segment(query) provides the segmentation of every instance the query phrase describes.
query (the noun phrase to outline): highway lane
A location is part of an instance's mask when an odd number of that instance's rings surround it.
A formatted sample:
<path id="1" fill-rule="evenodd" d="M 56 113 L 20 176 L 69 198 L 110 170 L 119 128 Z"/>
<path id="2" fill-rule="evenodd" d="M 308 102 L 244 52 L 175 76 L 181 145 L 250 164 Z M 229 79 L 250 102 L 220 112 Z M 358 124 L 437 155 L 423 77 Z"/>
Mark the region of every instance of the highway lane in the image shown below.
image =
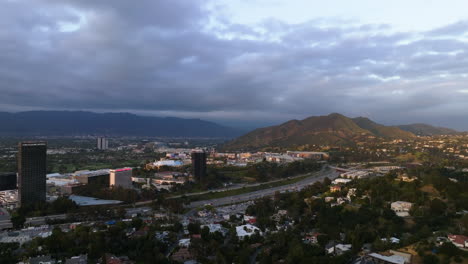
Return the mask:
<path id="1" fill-rule="evenodd" d="M 60 214 L 56 215 L 52 215 L 37 217 L 26 218 L 25 225 L 31 225 L 35 226 L 39 225 L 43 225 L 47 223 L 47 220 L 65 220 L 67 216 L 66 214 Z"/>
<path id="2" fill-rule="evenodd" d="M 262 182 L 250 184 L 236 184 L 235 186 L 224 188 L 205 191 L 193 193 L 188 193 L 169 197 L 169 199 L 194 196 L 210 193 L 227 191 L 245 188 L 249 187 L 253 187 L 263 185 L 279 182 L 286 180 L 284 179 L 277 179 L 275 180 L 268 181 L 266 182 Z M 313 176 L 320 173 L 324 171 L 323 167 L 322 170 L 317 172 L 313 172 L 299 175 L 293 176 L 288 177 L 288 179 L 293 179 L 303 177 L 308 175 Z"/>
<path id="3" fill-rule="evenodd" d="M 188 193 L 181 195 L 171 196 L 166 199 L 172 199 L 184 197 L 201 195 L 203 194 L 217 192 L 222 192 L 232 190 L 240 189 L 248 187 L 251 187 L 273 183 L 285 180 L 286 179 L 278 179 L 276 180 L 269 181 L 267 182 L 263 182 L 251 184 L 245 184 L 241 186 L 237 186 L 233 187 L 218 189 L 206 191 L 194 193 Z M 306 176 L 307 175 L 312 175 L 309 177 L 305 179 L 310 179 L 317 176 L 322 174 L 326 171 L 329 170 L 324 167 L 320 171 L 294 176 L 288 177 L 288 179 L 293 179 Z M 134 207 L 136 207 L 145 206 L 150 204 L 154 201 L 152 200 L 148 200 L 150 201 L 143 201 L 134 203 Z M 126 205 L 120 205 L 123 206 L 128 206 Z"/>
<path id="4" fill-rule="evenodd" d="M 274 195 L 276 192 L 293 191 L 298 191 L 305 187 L 314 183 L 318 181 L 323 181 L 327 177 L 332 180 L 338 177 L 339 173 L 335 171 L 331 170 L 324 170 L 317 175 L 306 178 L 300 181 L 295 183 L 252 192 L 247 193 L 243 194 L 214 199 L 209 200 L 199 201 L 193 202 L 188 205 L 189 208 L 196 208 L 208 204 L 215 206 L 221 206 L 230 204 L 235 203 L 244 202 L 257 199 L 262 197 Z"/>

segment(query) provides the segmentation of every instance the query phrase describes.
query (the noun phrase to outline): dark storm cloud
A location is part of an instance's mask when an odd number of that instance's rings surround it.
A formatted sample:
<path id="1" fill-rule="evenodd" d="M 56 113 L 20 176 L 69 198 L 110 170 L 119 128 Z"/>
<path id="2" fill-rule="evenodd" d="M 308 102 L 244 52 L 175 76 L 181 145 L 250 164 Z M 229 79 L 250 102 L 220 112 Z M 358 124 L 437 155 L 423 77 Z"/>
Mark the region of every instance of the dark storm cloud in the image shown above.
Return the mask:
<path id="1" fill-rule="evenodd" d="M 288 24 L 271 18 L 255 26 L 232 24 L 225 18 L 218 17 L 216 11 L 206 7 L 206 1 L 185 0 L 145 1 L 82 1 L 38 0 L 34 1 L 8 1 L 0 3 L 0 27 L 5 30 L 0 31 L 0 107 L 4 110 L 38 109 L 84 109 L 177 115 L 216 119 L 249 120 L 279 120 L 336 112 L 352 115 L 366 115 L 370 113 L 378 120 L 392 122 L 397 115 L 403 123 L 437 113 L 437 118 L 454 117 L 453 113 L 468 112 L 466 83 L 468 68 L 467 42 L 459 37 L 466 32 L 465 21 L 427 32 L 392 32 L 390 26 L 384 25 L 334 23 L 327 20 L 315 20 L 300 24 Z"/>

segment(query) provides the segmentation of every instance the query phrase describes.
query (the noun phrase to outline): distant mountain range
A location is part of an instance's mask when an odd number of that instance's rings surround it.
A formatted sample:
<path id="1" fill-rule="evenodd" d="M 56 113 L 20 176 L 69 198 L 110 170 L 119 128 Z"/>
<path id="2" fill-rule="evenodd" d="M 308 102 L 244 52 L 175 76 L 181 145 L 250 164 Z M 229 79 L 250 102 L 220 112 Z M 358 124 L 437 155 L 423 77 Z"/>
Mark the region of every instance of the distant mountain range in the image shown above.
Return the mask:
<path id="1" fill-rule="evenodd" d="M 397 126 L 401 129 L 412 133 L 416 135 L 424 136 L 443 135 L 448 135 L 460 133 L 457 131 L 452 129 L 441 127 L 437 127 L 425 124 L 420 123 L 416 123 L 416 124 L 403 125 Z"/>
<path id="2" fill-rule="evenodd" d="M 410 139 L 420 135 L 452 134 L 457 132 L 453 130 L 444 128 L 439 128 L 428 125 L 384 126 L 364 117 L 350 118 L 340 114 L 334 113 L 326 116 L 314 116 L 301 120 L 292 120 L 280 125 L 261 128 L 255 130 L 227 143 L 224 149 L 260 149 L 270 147 L 277 147 L 292 148 L 307 145 L 348 145 L 360 141 L 364 141 L 375 138 L 394 139 Z"/>
<path id="3" fill-rule="evenodd" d="M 98 113 L 78 111 L 30 111 L 17 113 L 0 112 L 0 136 L 59 136 L 82 135 L 123 136 L 143 136 L 166 137 L 214 137 L 231 138 L 241 135 L 242 131 L 214 123 L 197 119 L 187 119 L 168 117 L 158 117 L 140 116 L 128 113 Z"/>

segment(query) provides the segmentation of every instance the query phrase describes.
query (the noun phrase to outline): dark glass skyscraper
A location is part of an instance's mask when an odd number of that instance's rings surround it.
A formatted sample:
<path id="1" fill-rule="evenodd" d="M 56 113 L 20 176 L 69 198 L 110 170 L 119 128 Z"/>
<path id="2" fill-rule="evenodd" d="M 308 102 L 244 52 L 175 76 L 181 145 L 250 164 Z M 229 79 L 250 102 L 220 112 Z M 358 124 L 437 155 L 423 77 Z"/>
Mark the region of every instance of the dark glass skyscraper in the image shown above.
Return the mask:
<path id="1" fill-rule="evenodd" d="M 46 200 L 46 162 L 47 142 L 19 142 L 18 163 L 18 198 L 21 206 L 28 204 L 40 202 Z"/>
<path id="2" fill-rule="evenodd" d="M 203 179 L 205 178 L 206 174 L 206 164 L 207 156 L 205 152 L 203 151 L 195 151 L 191 153 L 192 165 L 192 171 L 194 179 L 199 182 L 204 180 Z"/>

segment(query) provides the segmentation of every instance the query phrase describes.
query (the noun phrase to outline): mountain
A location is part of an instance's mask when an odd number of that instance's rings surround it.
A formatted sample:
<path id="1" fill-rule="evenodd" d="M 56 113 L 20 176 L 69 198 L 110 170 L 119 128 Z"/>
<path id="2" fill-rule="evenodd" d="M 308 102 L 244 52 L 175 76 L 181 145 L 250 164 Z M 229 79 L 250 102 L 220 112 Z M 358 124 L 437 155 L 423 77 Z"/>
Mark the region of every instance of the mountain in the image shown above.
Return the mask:
<path id="1" fill-rule="evenodd" d="M 406 131 L 396 126 L 386 126 L 378 124 L 367 118 L 363 117 L 358 117 L 356 118 L 352 118 L 353 121 L 360 127 L 369 131 L 373 134 L 378 137 L 387 138 L 395 138 L 406 139 L 414 137 L 414 133 Z"/>
<path id="2" fill-rule="evenodd" d="M 443 135 L 448 135 L 460 133 L 457 131 L 452 129 L 441 127 L 432 126 L 427 124 L 417 123 L 415 124 L 402 125 L 398 126 L 401 129 L 412 133 L 416 135 L 424 136 Z"/>
<path id="3" fill-rule="evenodd" d="M 325 145 L 345 145 L 375 137 L 390 139 L 405 139 L 415 137 L 414 134 L 404 131 L 397 127 L 384 126 L 376 123 L 366 118 L 360 117 L 352 119 L 336 113 L 325 116 L 314 116 L 301 120 L 292 120 L 277 126 L 273 126 L 257 129 L 226 144 L 224 149 L 259 149 L 269 147 L 280 147 L 291 148 L 308 144 Z"/>
<path id="4" fill-rule="evenodd" d="M 144 136 L 167 137 L 220 137 L 229 138 L 237 136 L 242 133 L 238 130 L 198 119 L 186 119 L 170 117 L 158 117 L 140 116 L 128 113 L 98 113 L 79 111 L 30 111 L 17 113 L 0 112 L 0 135 L 5 136 L 59 136 L 82 135 L 125 136 Z"/>

